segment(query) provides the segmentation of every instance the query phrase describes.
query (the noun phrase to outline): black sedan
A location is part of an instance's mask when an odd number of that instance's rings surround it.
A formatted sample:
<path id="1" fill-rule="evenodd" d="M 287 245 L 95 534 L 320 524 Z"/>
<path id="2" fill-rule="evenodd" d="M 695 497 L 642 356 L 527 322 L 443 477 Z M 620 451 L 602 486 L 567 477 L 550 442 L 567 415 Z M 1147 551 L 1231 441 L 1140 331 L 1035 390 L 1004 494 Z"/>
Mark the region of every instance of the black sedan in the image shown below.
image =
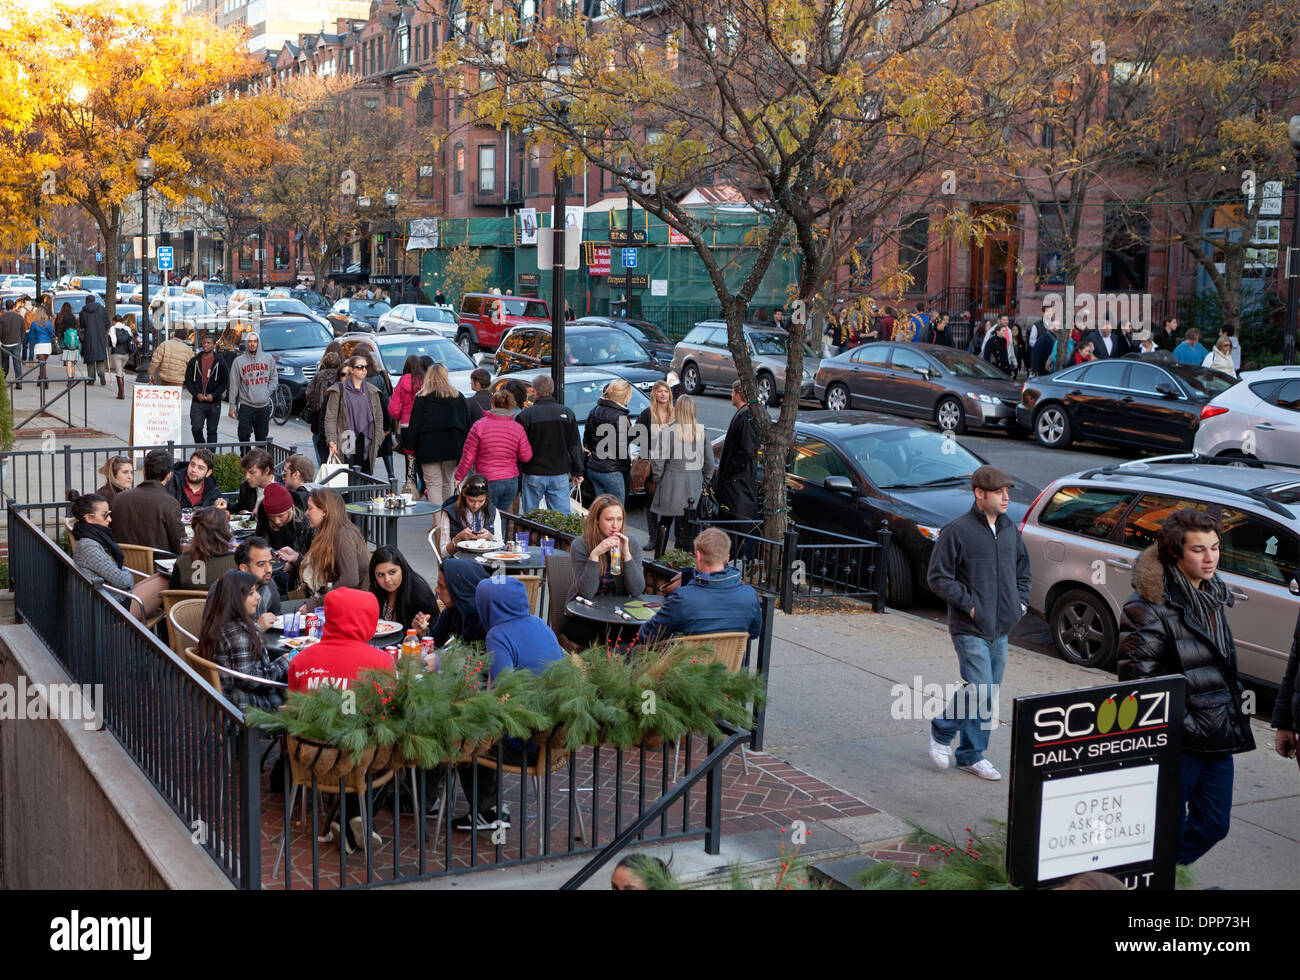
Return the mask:
<path id="1" fill-rule="evenodd" d="M 644 320 L 609 317 L 587 316 L 576 319 L 572 325 L 591 325 L 613 327 L 621 330 L 633 338 L 640 346 L 646 350 L 665 372 L 669 370 L 672 361 L 674 344 L 656 325 Z"/>
<path id="2" fill-rule="evenodd" d="M 821 362 L 814 379 L 814 395 L 826 408 L 838 411 L 857 407 L 896 415 L 934 420 L 941 430 L 962 433 L 968 428 L 990 427 L 1009 428 L 1015 424 L 1015 409 L 1020 400 L 1021 385 L 1001 370 L 967 352 L 940 345 L 876 342 L 853 348 Z"/>
<path id="3" fill-rule="evenodd" d="M 389 304 L 380 301 L 351 298 L 337 300 L 327 317 L 332 326 L 336 337 L 355 331 L 375 332 L 380 318 L 390 310 Z"/>
<path id="4" fill-rule="evenodd" d="M 569 368 L 596 368 L 622 378 L 647 395 L 656 381 L 665 379 L 666 373 L 641 345 L 620 329 L 594 324 L 579 324 L 575 322 L 566 325 L 565 332 L 566 363 Z M 503 337 L 495 354 L 495 369 L 497 374 L 548 368 L 552 360 L 552 342 L 550 325 L 520 325 L 511 328 Z"/>
<path id="5" fill-rule="evenodd" d="M 1180 364 L 1166 357 L 1130 356 L 1076 365 L 1026 383 L 1016 412 L 1019 425 L 1031 430 L 1040 443 L 1047 448 L 1066 448 L 1076 438 L 1166 452 L 1192 449 L 1203 409 L 1210 400 L 1236 383 L 1230 376 L 1205 368 Z"/>
<path id="6" fill-rule="evenodd" d="M 795 524 L 872 541 L 884 521 L 893 535 L 887 557 L 889 575 L 887 604 L 902 609 L 914 604 L 918 588 L 924 588 L 929 559 L 942 527 L 973 507 L 970 475 L 986 461 L 953 439 L 924 426 L 872 412 L 802 411 L 795 423 L 793 454 L 787 469 L 787 501 Z M 1011 491 L 1008 517 L 1017 523 L 1024 518 L 1040 489 L 1019 479 Z M 715 441 L 715 455 L 721 451 L 722 439 Z"/>

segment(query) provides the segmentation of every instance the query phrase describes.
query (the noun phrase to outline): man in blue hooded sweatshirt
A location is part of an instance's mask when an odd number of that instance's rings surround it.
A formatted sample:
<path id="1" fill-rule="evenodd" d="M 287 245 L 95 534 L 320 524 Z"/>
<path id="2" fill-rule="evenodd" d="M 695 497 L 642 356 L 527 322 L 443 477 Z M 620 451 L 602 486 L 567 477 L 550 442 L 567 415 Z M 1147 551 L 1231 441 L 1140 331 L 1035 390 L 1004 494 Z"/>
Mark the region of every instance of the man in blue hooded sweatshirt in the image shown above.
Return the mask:
<path id="1" fill-rule="evenodd" d="M 516 578 L 497 574 L 479 581 L 475 590 L 475 605 L 478 618 L 486 632 L 485 651 L 490 659 L 489 677 L 494 679 L 506 669 L 519 669 L 539 673 L 551 663 L 565 656 L 553 631 L 543 620 L 530 614 L 526 587 Z M 453 826 L 459 831 L 483 831 L 509 826 L 510 813 L 507 807 L 496 810 L 497 788 L 497 770 L 478 766 L 478 786 L 479 812 L 475 821 L 468 813 L 456 820 Z M 501 757 L 504 765 L 524 764 L 526 751 L 530 762 L 536 755 L 537 747 L 508 736 L 504 740 Z M 461 780 L 468 800 L 472 791 L 471 774 L 467 766 L 461 768 Z M 444 563 L 445 569 L 454 559 Z"/>
<path id="2" fill-rule="evenodd" d="M 690 634 L 746 631 L 751 639 L 758 637 L 762 624 L 761 608 L 755 589 L 741 582 L 739 569 L 727 565 L 730 555 L 730 538 L 723 530 L 709 527 L 697 536 L 694 543 L 694 569 L 684 569 L 683 584 L 673 591 L 656 614 L 639 629 L 636 644 L 652 644 L 678 634 Z"/>

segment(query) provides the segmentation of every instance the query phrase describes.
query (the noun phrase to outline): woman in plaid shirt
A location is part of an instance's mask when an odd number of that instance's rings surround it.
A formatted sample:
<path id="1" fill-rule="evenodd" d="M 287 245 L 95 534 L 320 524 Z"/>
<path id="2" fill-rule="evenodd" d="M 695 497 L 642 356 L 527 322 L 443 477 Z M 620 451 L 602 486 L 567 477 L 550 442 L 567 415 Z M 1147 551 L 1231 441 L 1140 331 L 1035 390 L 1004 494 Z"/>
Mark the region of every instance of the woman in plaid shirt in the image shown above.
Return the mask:
<path id="1" fill-rule="evenodd" d="M 205 609 L 197 654 L 225 669 L 284 684 L 288 669 L 287 655 L 271 659 L 253 618 L 260 598 L 256 576 L 233 569 L 223 574 L 211 591 Z M 283 701 L 283 689 L 222 673 L 222 693 L 243 712 L 252 707 L 275 711 Z"/>

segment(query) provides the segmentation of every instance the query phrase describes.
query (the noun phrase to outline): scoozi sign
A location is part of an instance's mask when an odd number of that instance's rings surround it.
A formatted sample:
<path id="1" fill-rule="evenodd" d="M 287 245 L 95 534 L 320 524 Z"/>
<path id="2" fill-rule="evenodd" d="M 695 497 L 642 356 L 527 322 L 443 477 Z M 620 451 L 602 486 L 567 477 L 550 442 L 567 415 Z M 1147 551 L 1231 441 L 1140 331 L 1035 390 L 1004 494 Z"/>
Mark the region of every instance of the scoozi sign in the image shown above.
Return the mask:
<path id="1" fill-rule="evenodd" d="M 1050 887 L 1082 872 L 1105 870 L 1123 879 L 1132 888 L 1172 888 L 1177 839 L 1182 723 L 1186 681 L 1180 675 L 1015 700 L 1014 708 L 1008 860 L 1013 884 L 1024 888 Z"/>

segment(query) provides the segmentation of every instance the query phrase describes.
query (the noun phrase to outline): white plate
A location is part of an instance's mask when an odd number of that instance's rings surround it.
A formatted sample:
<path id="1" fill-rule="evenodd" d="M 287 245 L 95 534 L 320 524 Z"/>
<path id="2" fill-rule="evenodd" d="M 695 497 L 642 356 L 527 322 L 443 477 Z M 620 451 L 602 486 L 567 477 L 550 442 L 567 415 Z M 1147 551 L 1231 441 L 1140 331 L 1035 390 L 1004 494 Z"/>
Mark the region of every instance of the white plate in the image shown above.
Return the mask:
<path id="1" fill-rule="evenodd" d="M 311 636 L 299 636 L 301 637 L 287 638 L 283 639 L 283 644 L 290 647 L 295 650 L 299 651 L 313 644 L 320 642 L 318 638 Z"/>
<path id="2" fill-rule="evenodd" d="M 529 557 L 526 552 L 522 554 L 503 551 L 496 551 L 481 556 L 475 559 L 481 563 L 489 563 L 497 561 L 521 561 Z"/>
<path id="3" fill-rule="evenodd" d="M 177 559 L 156 559 L 155 562 L 156 567 L 168 574 L 173 570 Z"/>
<path id="4" fill-rule="evenodd" d="M 386 621 L 381 619 L 378 623 L 378 626 L 374 635 L 376 637 L 388 635 L 399 632 L 403 630 L 402 624 L 394 621 Z"/>
<path id="5" fill-rule="evenodd" d="M 474 540 L 461 542 L 457 547 L 462 550 L 477 552 L 497 551 L 503 548 L 504 542 L 500 540 Z"/>

